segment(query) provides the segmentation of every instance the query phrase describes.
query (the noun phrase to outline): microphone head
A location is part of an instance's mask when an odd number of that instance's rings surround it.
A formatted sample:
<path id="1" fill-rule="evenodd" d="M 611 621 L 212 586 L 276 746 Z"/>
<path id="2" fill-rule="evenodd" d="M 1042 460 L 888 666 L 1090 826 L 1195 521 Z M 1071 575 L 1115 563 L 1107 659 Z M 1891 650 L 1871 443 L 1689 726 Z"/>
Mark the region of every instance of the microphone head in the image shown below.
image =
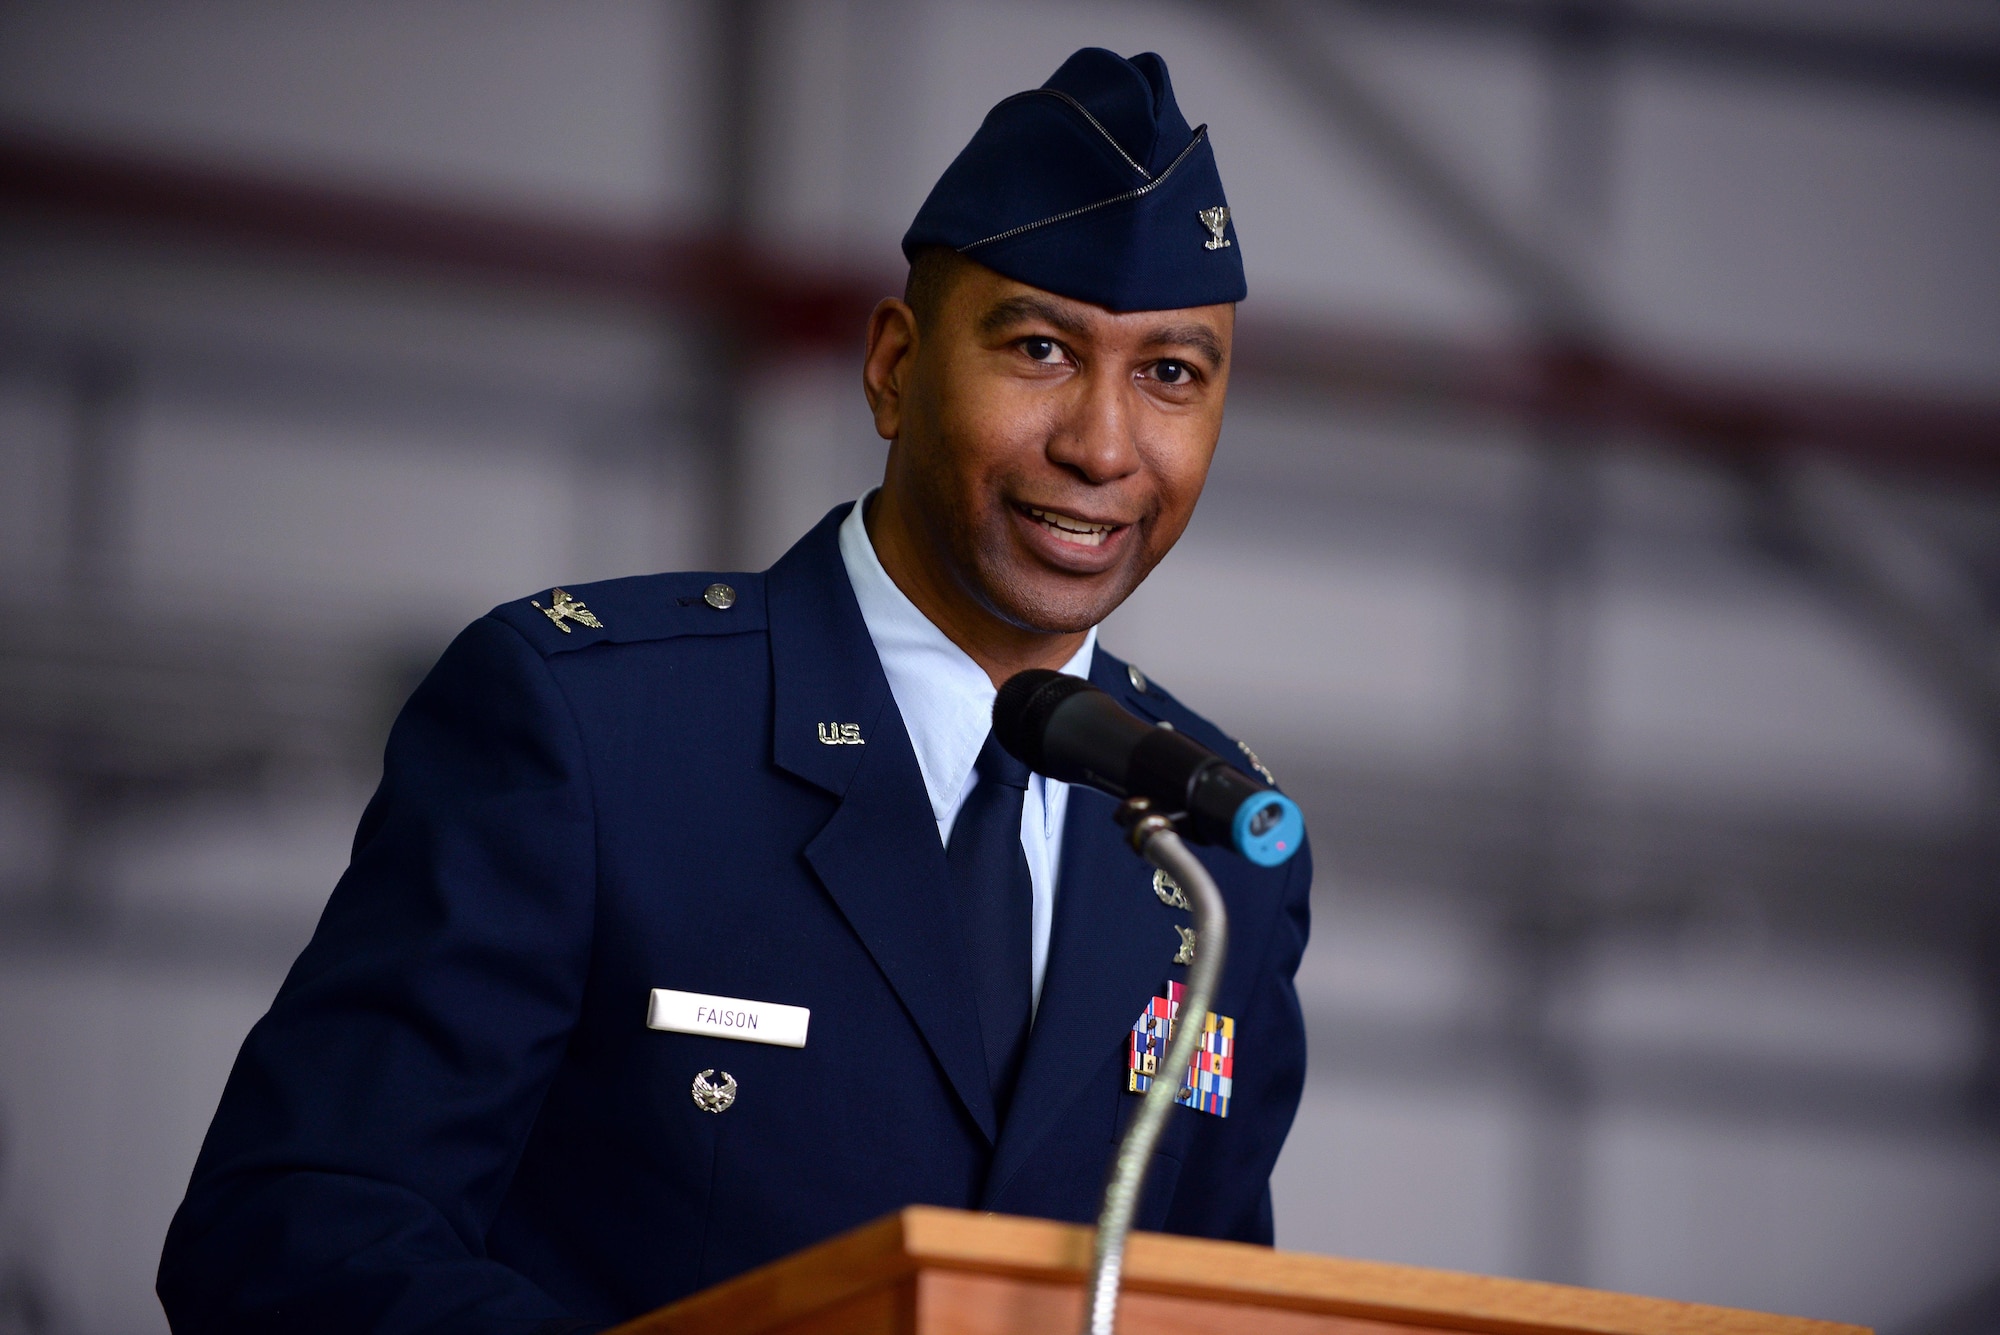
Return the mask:
<path id="1" fill-rule="evenodd" d="M 999 689 L 993 707 L 993 732 L 1003 749 L 1035 772 L 1046 773 L 1044 743 L 1048 722 L 1057 707 L 1078 692 L 1097 690 L 1087 680 L 1047 669 L 1027 669 L 1010 677 Z"/>

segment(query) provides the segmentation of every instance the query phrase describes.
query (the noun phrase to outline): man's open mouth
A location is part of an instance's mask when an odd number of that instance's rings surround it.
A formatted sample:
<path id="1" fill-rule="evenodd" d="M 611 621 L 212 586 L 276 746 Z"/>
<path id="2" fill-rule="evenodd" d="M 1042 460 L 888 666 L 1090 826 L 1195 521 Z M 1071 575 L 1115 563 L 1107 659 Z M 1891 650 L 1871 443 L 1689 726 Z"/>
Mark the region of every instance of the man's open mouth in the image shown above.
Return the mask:
<path id="1" fill-rule="evenodd" d="M 1022 506 L 1025 513 L 1043 525 L 1061 540 L 1085 546 L 1100 547 L 1111 533 L 1122 526 L 1117 524 L 1092 522 L 1029 506 Z"/>

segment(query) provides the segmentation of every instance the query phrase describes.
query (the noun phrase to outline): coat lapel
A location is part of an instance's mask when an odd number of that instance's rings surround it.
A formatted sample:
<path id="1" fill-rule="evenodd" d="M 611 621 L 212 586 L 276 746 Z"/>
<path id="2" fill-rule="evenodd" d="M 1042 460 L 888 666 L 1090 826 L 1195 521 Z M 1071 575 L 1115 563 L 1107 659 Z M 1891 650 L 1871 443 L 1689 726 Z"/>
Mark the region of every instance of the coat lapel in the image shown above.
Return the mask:
<path id="1" fill-rule="evenodd" d="M 972 1118 L 992 1142 L 997 1129 L 982 1045 L 965 1037 L 975 1003 L 964 985 L 963 951 L 948 895 L 947 866 L 918 764 L 838 552 L 838 527 L 850 507 L 842 506 L 828 515 L 769 572 L 766 583 L 774 686 L 774 760 L 781 768 L 841 798 L 839 808 L 805 850 L 806 857 L 898 996 Z M 823 744 L 820 725 L 858 724 L 862 744 Z"/>
<path id="2" fill-rule="evenodd" d="M 1148 1001 L 1177 970 L 1169 966 L 1178 942 L 1169 917 L 1151 891 L 1151 869 L 1130 849 L 1113 820 L 1114 800 L 1093 790 L 1072 787 L 1066 816 L 1049 961 L 1029 1046 L 996 1151 L 983 1205 L 993 1209 L 1011 1180 L 1089 1082 L 1100 1073 Z M 1136 707 L 1123 664 L 1100 649 L 1095 653 L 1090 678 L 1129 708 Z"/>

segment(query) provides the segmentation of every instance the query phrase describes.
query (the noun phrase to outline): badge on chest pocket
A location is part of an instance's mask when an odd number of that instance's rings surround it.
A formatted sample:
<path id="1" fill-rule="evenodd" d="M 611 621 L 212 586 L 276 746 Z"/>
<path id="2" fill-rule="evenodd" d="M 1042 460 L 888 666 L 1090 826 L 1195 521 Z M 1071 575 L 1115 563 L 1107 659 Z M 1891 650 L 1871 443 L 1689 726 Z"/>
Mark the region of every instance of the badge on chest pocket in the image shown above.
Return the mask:
<path id="1" fill-rule="evenodd" d="M 1220 1117 L 1226 1117 L 1233 1086 L 1234 1019 L 1211 1012 L 1205 1019 L 1201 1045 L 1188 1069 L 1181 1073 L 1176 1103 Z M 1132 1028 L 1128 1045 L 1128 1092 L 1143 1094 L 1163 1073 L 1168 1048 L 1186 991 L 1183 984 L 1169 981 L 1165 995 L 1152 998 Z"/>

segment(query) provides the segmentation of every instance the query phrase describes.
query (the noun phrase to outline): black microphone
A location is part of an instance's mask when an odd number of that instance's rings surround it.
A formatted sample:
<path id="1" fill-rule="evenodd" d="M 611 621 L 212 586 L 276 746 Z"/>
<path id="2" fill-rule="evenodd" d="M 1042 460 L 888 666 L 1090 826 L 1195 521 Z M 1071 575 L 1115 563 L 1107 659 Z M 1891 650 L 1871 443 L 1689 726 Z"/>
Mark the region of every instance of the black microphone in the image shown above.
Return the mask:
<path id="1" fill-rule="evenodd" d="M 1091 786 L 1119 798 L 1144 797 L 1196 842 L 1232 847 L 1252 862 L 1267 867 L 1281 864 L 1296 852 L 1304 836 L 1303 815 L 1292 799 L 1238 771 L 1216 754 L 1173 728 L 1146 723 L 1089 681 L 1043 668 L 1018 672 L 1000 687 L 993 709 L 993 733 L 1004 749 L 1031 769 L 1059 781 Z"/>

